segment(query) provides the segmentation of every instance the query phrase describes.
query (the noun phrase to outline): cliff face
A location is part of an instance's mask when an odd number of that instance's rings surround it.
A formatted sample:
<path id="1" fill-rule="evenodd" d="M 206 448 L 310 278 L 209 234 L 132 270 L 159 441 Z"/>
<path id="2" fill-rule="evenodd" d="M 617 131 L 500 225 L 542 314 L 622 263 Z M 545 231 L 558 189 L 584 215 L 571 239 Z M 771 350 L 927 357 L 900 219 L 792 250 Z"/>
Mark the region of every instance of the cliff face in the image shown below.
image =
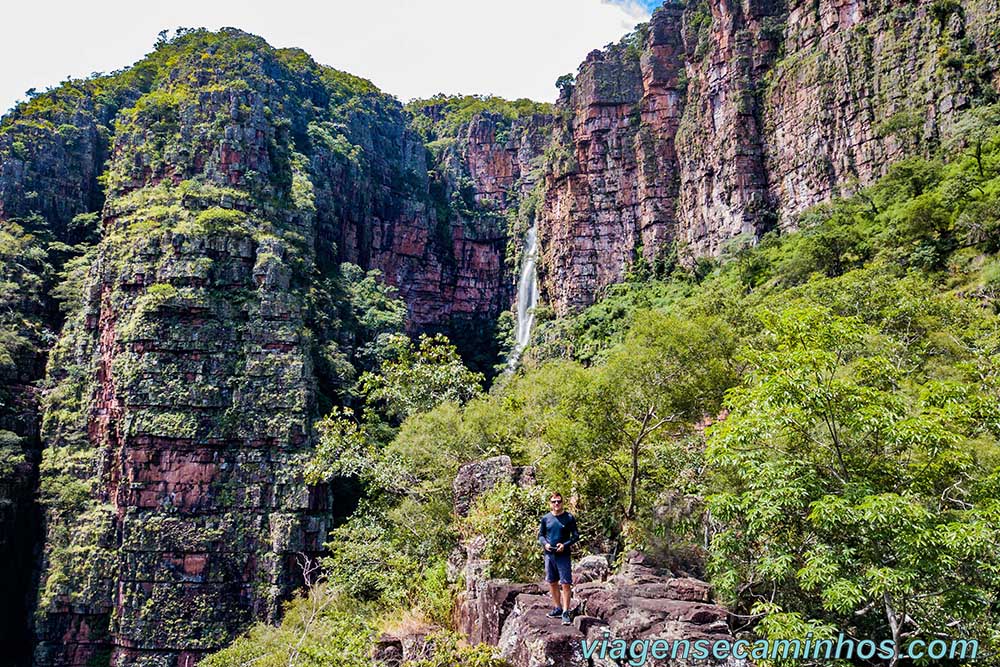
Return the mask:
<path id="1" fill-rule="evenodd" d="M 30 572 L 34 538 L 18 531 L 35 509 L 30 502 L 39 442 L 45 448 L 38 473 L 45 532 L 34 628 L 37 665 L 193 665 L 205 652 L 220 648 L 253 619 L 275 619 L 280 603 L 301 583 L 303 562 L 321 550 L 341 499 L 302 480 L 303 460 L 310 452 L 317 409 L 316 349 L 344 337 L 316 313 L 338 305 L 314 294 L 345 260 L 380 270 L 406 301 L 411 330 L 448 326 L 454 321 L 491 323 L 509 303 L 504 220 L 506 191 L 520 180 L 521 140 L 498 143 L 486 119 L 469 131 L 470 158 L 435 166 L 399 104 L 362 80 L 319 67 L 299 51 L 274 51 L 259 39 L 230 30 L 220 34 L 193 32 L 167 44 L 131 70 L 40 97 L 6 120 L 0 139 L 0 214 L 7 232 L 36 225 L 54 245 L 100 236 L 87 267 L 78 266 L 64 331 L 49 356 L 39 439 L 36 390 L 44 363 L 45 335 L 23 346 L 3 385 L 20 410 L 4 410 L 2 427 L 21 437 L 17 445 L 30 454 L 4 474 L 3 490 L 16 511 L 0 516 L 0 550 L 27 545 L 4 561 Z M 24 295 L 17 311 L 31 320 L 15 325 L 56 331 L 62 320 L 34 274 L 12 277 Z M 39 273 L 54 274 L 66 258 L 51 251 Z M 11 611 L 12 628 L 24 628 L 25 607 Z M 26 600 L 31 578 L 25 576 L 17 594 Z M 466 208 L 453 204 L 468 186 Z"/>
<path id="2" fill-rule="evenodd" d="M 411 239 L 414 247 L 439 242 L 452 245 L 454 264 L 444 264 L 440 269 L 455 276 L 443 291 L 439 285 L 430 285 L 426 301 L 435 305 L 421 314 L 422 321 L 434 323 L 424 328 L 444 331 L 462 349 L 467 350 L 466 359 L 491 376 L 492 365 L 503 351 L 498 340 L 497 317 L 512 305 L 523 236 L 535 217 L 545 149 L 551 136 L 552 118 L 542 105 L 525 101 L 527 109 L 480 109 L 463 120 L 453 119 L 454 106 L 466 103 L 480 106 L 479 99 L 439 97 L 409 105 L 425 137 L 431 162 L 430 191 L 437 221 L 436 237 Z"/>
<path id="3" fill-rule="evenodd" d="M 926 151 L 946 135 L 960 113 L 976 103 L 995 98 L 1000 86 L 1000 34 L 996 29 L 1000 3 L 976 0 L 962 3 L 872 3 L 852 2 L 790 3 L 787 9 L 784 56 L 767 75 L 762 118 L 765 127 L 767 182 L 782 224 L 788 225 L 797 211 L 849 189 L 854 180 L 866 184 L 883 174 L 889 164 L 905 156 Z"/>
<path id="4" fill-rule="evenodd" d="M 743 235 L 751 238 L 777 226 L 791 228 L 802 209 L 872 181 L 897 159 L 933 149 L 964 109 L 997 96 L 1000 38 L 994 27 L 1000 13 L 996 1 L 943 2 L 802 2 L 709 0 L 683 5 L 669 3 L 655 12 L 649 25 L 617 45 L 590 54 L 559 105 L 565 123 L 558 128 L 549 163 L 539 237 L 543 252 L 540 270 L 543 294 L 559 314 L 593 302 L 604 287 L 621 280 L 639 256 L 652 265 L 668 262 L 674 249 L 686 257 L 721 254 L 728 240 Z"/>
<path id="5" fill-rule="evenodd" d="M 375 229 L 370 263 L 384 269 L 391 283 L 398 285 L 411 310 L 410 320 L 414 327 L 438 325 L 453 320 L 457 325 L 470 326 L 470 320 L 490 321 L 511 305 L 512 289 L 507 252 L 510 219 L 539 176 L 532 171 L 547 139 L 549 117 L 537 116 L 512 121 L 487 112 L 475 115 L 469 123 L 461 125 L 452 145 L 430 158 L 432 169 L 429 186 L 435 211 L 433 221 L 429 225 L 427 212 L 422 212 L 413 228 Z M 396 269 L 402 263 L 408 264 L 406 269 Z"/>
<path id="6" fill-rule="evenodd" d="M 591 303 L 598 288 L 621 281 L 625 270 L 639 255 L 652 261 L 665 249 L 677 224 L 678 167 L 674 139 L 683 109 L 683 46 L 679 30 L 681 11 L 675 7 L 658 11 L 659 19 L 629 42 L 591 53 L 581 66 L 574 90 L 561 101 L 564 121 L 557 129 L 550 158 L 544 205 L 540 214 L 539 241 L 542 253 L 539 275 L 543 293 L 559 313 Z"/>
<path id="7" fill-rule="evenodd" d="M 41 543 L 41 515 L 36 500 L 41 443 L 39 436 L 41 390 L 36 384 L 45 372 L 46 352 L 63 322 L 52 287 L 66 260 L 76 254 L 71 245 L 86 240 L 94 232 L 94 219 L 86 215 L 100 208 L 104 198 L 98 180 L 107 156 L 108 122 L 121 98 L 116 90 L 100 101 L 84 94 L 72 85 L 47 98 L 32 100 L 30 107 L 48 106 L 44 120 L 4 123 L 0 130 L 0 284 L 0 429 L 0 562 L 8 574 L 0 578 L 0 595 L 6 601 L 0 610 L 0 641 L 14 665 L 27 660 L 30 650 L 31 622 L 37 556 Z"/>

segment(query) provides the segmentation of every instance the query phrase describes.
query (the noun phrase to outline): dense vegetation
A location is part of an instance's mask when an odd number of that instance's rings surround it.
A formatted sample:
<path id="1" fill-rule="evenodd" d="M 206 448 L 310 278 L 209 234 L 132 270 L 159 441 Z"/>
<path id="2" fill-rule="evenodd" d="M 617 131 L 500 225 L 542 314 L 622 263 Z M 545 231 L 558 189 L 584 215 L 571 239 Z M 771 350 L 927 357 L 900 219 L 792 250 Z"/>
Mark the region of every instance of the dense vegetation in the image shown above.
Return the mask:
<path id="1" fill-rule="evenodd" d="M 100 452 L 88 434 L 100 373 L 94 366 L 96 312 L 125 313 L 115 333 L 122 346 L 113 363 L 118 393 L 134 417 L 126 428 L 173 438 L 236 439 L 257 428 L 286 442 L 311 428 L 295 421 L 376 402 L 387 418 L 385 430 L 422 405 L 423 396 L 393 390 L 393 363 L 402 368 L 414 354 L 430 356 L 430 396 L 451 382 L 437 370 L 445 355 L 476 391 L 483 378 L 465 369 L 450 344 L 433 336 L 412 350 L 403 332 L 406 306 L 377 274 L 340 261 L 338 223 L 379 218 L 403 193 L 426 205 L 426 165 L 400 149 L 413 141 L 400 103 L 364 80 L 318 65 L 301 50 L 270 48 L 262 39 L 231 28 L 222 31 L 180 30 L 132 68 L 35 92 L 0 121 L 2 224 L 0 236 L 0 518 L 21 514 L 34 520 L 36 497 L 46 513 L 41 584 L 28 577 L 8 577 L 24 588 L 39 585 L 35 628 L 43 645 L 45 614 L 65 600 L 77 611 L 109 604 L 122 533 L 115 534 L 108 496 L 100 492 Z M 193 335 L 213 346 L 220 331 L 232 336 L 219 355 L 228 368 L 178 379 L 176 360 L 148 363 L 138 339 L 174 342 L 189 332 L 191 310 L 204 314 Z M 219 647 L 226 631 L 202 605 L 184 609 L 192 621 L 157 624 L 151 611 L 179 620 L 178 608 L 160 598 L 141 606 L 133 597 L 123 606 L 147 619 L 175 644 Z M 273 350 L 294 341 L 294 356 L 267 355 L 266 366 L 246 364 L 237 346 L 255 338 Z M 0 615 L 9 627 L 31 624 L 27 589 L 9 593 L 17 603 Z M 140 519 L 167 542 L 194 536 L 151 512 Z M 24 553 L 24 572 L 38 559 L 39 536 L 23 533 L 3 542 Z M 353 477 L 341 476 L 336 512 L 353 510 Z M 250 270 L 282 294 L 258 309 L 259 284 L 246 279 Z M 246 322 L 289 306 L 289 318 L 255 328 Z M 253 247 L 252 270 L 228 251 L 242 242 Z M 220 484 L 212 490 L 224 506 L 238 491 Z M 225 392 L 237 397 L 226 410 L 207 409 Z M 141 274 L 137 283 L 123 288 L 117 270 Z M 13 485 L 17 484 L 19 512 L 7 512 Z M 196 538 L 223 542 L 220 532 L 206 529 Z M 448 218 L 438 241 L 449 251 Z M 282 467 L 292 477 L 302 472 L 296 465 Z M 156 510 L 173 513 L 172 499 Z"/>
<path id="2" fill-rule="evenodd" d="M 905 159 L 867 190 L 806 211 L 795 234 L 770 234 L 755 244 L 736 238 L 721 260 L 634 267 L 629 281 L 611 288 L 600 302 L 573 317 L 555 320 L 540 306 L 541 323 L 521 370 L 482 394 L 441 340 L 410 344 L 358 386 L 367 401 L 361 416 L 338 411 L 322 423 L 323 444 L 309 471 L 316 480 L 355 474 L 368 492 L 357 513 L 335 534 L 324 568 L 325 585 L 392 617 L 403 611 L 447 626 L 453 589 L 445 577 L 445 560 L 463 533 L 485 532 L 494 575 L 521 578 L 539 575 L 532 553 L 533 522 L 541 511 L 540 492 L 502 485 L 479 500 L 466 520 L 451 515 L 451 480 L 465 461 L 502 453 L 536 466 L 541 489 L 561 489 L 582 522 L 586 549 L 618 556 L 635 547 L 708 578 L 753 634 L 775 638 L 830 635 L 840 630 L 862 638 L 975 637 L 986 651 L 1000 650 L 997 610 L 1000 581 L 1000 318 L 1000 136 L 993 107 L 970 112 L 948 143 L 947 159 Z M 306 644 L 322 642 L 294 613 L 279 632 L 301 631 Z M 234 664 L 259 630 L 212 664 Z"/>
<path id="3" fill-rule="evenodd" d="M 413 126 L 428 143 L 453 139 L 461 127 L 469 123 L 477 114 L 490 113 L 509 121 L 535 114 L 552 114 L 553 105 L 523 98 L 512 101 L 493 96 L 470 95 L 464 96 L 439 94 L 430 98 L 411 100 L 405 107 L 414 117 Z"/>

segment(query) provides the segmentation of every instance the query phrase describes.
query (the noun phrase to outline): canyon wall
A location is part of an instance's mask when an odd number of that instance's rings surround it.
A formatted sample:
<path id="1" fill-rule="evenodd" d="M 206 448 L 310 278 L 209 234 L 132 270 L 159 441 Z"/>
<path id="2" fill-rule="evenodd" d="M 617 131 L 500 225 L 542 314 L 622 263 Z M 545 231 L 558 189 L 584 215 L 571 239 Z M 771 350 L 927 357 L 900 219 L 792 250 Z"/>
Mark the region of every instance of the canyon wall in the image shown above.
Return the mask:
<path id="1" fill-rule="evenodd" d="M 539 141 L 529 128 L 497 141 L 497 119 L 482 118 L 464 130 L 459 149 L 436 164 L 397 102 L 360 79 L 318 66 L 301 51 L 273 49 L 255 37 L 229 29 L 220 33 L 194 31 L 160 47 L 142 63 L 115 75 L 62 86 L 35 99 L 5 119 L 0 138 L 0 217 L 13 238 L 38 242 L 39 270 L 10 276 L 24 321 L 2 323 L 31 335 L 4 373 L 2 423 L 15 464 L 1 470 L 0 556 L 20 574 L 3 581 L 23 603 L 10 610 L 9 640 L 24 647 L 30 598 L 34 597 L 34 665 L 194 665 L 204 653 L 221 648 L 252 621 L 276 619 L 282 602 L 302 583 L 304 562 L 318 555 L 336 516 L 349 511 L 331 488 L 309 486 L 301 476 L 319 414 L 317 350 L 350 338 L 332 315 L 343 306 L 328 291 L 344 260 L 380 272 L 405 301 L 410 331 L 494 322 L 510 302 L 505 216 Z M 41 541 L 37 595 L 31 596 L 33 561 Z M 5 273 L 28 263 L 5 255 Z M 44 539 L 29 532 L 44 516 Z M 60 282 L 56 274 L 70 268 L 77 279 Z M 100 239 L 88 252 L 70 244 Z"/>
<path id="2" fill-rule="evenodd" d="M 669 264 L 677 252 L 683 261 L 724 252 L 728 244 L 748 243 L 772 228 L 793 228 L 801 210 L 871 182 L 904 156 L 933 152 L 964 110 L 996 98 L 1000 65 L 1000 5 L 994 0 L 895 2 L 781 2 L 777 0 L 707 0 L 683 4 L 668 3 L 654 12 L 651 21 L 618 44 L 591 53 L 579 68 L 574 86 L 564 88 L 546 176 L 546 191 L 539 232 L 542 256 L 539 269 L 543 296 L 559 315 L 592 303 L 608 285 L 621 281 L 640 257 L 653 268 Z"/>
<path id="3" fill-rule="evenodd" d="M 31 610 L 35 596 L 35 574 L 37 558 L 41 548 L 41 514 L 36 500 L 39 462 L 41 457 L 40 405 L 43 394 L 38 384 L 45 371 L 47 349 L 58 335 L 63 318 L 51 289 L 71 246 L 94 234 L 94 212 L 100 209 L 104 198 L 98 181 L 107 157 L 108 122 L 120 100 L 115 94 L 101 101 L 80 93 L 74 86 L 67 86 L 49 98 L 37 98 L 28 104 L 48 107 L 45 121 L 3 124 L 0 128 L 0 231 L 0 359 L 0 563 L 7 574 L 0 578 L 0 595 L 6 603 L 0 607 L 0 642 L 12 664 L 23 664 L 29 659 L 31 642 Z M 61 101 L 72 98 L 72 105 Z"/>
<path id="4" fill-rule="evenodd" d="M 376 227 L 371 264 L 384 270 L 388 280 L 399 287 L 410 308 L 411 328 L 444 332 L 464 351 L 479 350 L 466 355 L 466 360 L 491 376 L 491 365 L 502 352 L 498 344 L 495 326 L 498 316 L 512 305 L 522 236 L 535 212 L 523 210 L 542 174 L 542 155 L 551 131 L 551 117 L 541 113 L 512 118 L 496 112 L 481 111 L 444 138 L 444 145 L 428 150 L 430 206 L 434 209 L 431 224 L 427 224 L 426 215 L 400 237 L 399 224 L 395 223 L 395 237 Z M 415 112 L 430 119 L 441 118 L 442 111 L 430 101 Z M 411 259 L 431 256 L 431 262 Z M 410 268 L 399 270 L 401 259 Z"/>

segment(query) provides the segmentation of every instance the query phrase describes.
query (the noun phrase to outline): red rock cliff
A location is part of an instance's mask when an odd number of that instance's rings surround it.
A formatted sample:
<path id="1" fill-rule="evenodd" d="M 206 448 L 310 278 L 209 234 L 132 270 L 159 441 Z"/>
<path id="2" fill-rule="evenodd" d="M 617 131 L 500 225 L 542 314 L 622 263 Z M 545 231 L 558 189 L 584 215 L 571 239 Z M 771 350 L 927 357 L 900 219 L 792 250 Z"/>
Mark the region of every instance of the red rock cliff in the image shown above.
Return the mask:
<path id="1" fill-rule="evenodd" d="M 780 2 L 776 0 L 709 0 L 685 5 L 668 3 L 655 12 L 650 23 L 620 43 L 589 54 L 559 106 L 562 114 L 549 155 L 544 206 L 540 218 L 542 294 L 560 315 L 593 302 L 607 285 L 620 281 L 638 256 L 653 264 L 666 259 L 674 248 L 685 258 L 720 254 L 734 236 L 751 239 L 776 226 L 791 228 L 804 208 L 872 181 L 900 157 L 930 151 L 962 110 L 997 93 L 1000 37 L 992 27 L 1000 16 L 996 0 L 972 0 L 943 7 L 929 2 Z"/>

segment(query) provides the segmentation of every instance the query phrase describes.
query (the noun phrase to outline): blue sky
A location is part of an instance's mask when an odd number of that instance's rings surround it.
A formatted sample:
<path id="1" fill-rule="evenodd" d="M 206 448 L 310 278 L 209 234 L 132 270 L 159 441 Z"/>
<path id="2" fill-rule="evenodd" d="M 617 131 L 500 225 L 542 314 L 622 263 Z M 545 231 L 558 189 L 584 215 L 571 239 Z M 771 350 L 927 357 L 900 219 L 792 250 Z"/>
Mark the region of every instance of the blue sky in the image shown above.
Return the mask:
<path id="1" fill-rule="evenodd" d="M 0 112 L 10 108 L 30 87 L 42 90 L 67 78 L 114 70 L 135 62 L 151 49 L 159 30 L 180 27 L 237 27 L 262 36 L 275 47 L 300 46 L 320 62 L 371 79 L 377 86 L 406 100 L 438 93 L 493 94 L 550 101 L 556 97 L 555 80 L 560 74 L 574 71 L 589 51 L 616 40 L 646 18 L 658 3 L 641 0 L 426 0 L 381 0 L 377 3 L 339 0 L 100 0 L 90 2 L 29 0 L 8 3 L 0 30 Z"/>

